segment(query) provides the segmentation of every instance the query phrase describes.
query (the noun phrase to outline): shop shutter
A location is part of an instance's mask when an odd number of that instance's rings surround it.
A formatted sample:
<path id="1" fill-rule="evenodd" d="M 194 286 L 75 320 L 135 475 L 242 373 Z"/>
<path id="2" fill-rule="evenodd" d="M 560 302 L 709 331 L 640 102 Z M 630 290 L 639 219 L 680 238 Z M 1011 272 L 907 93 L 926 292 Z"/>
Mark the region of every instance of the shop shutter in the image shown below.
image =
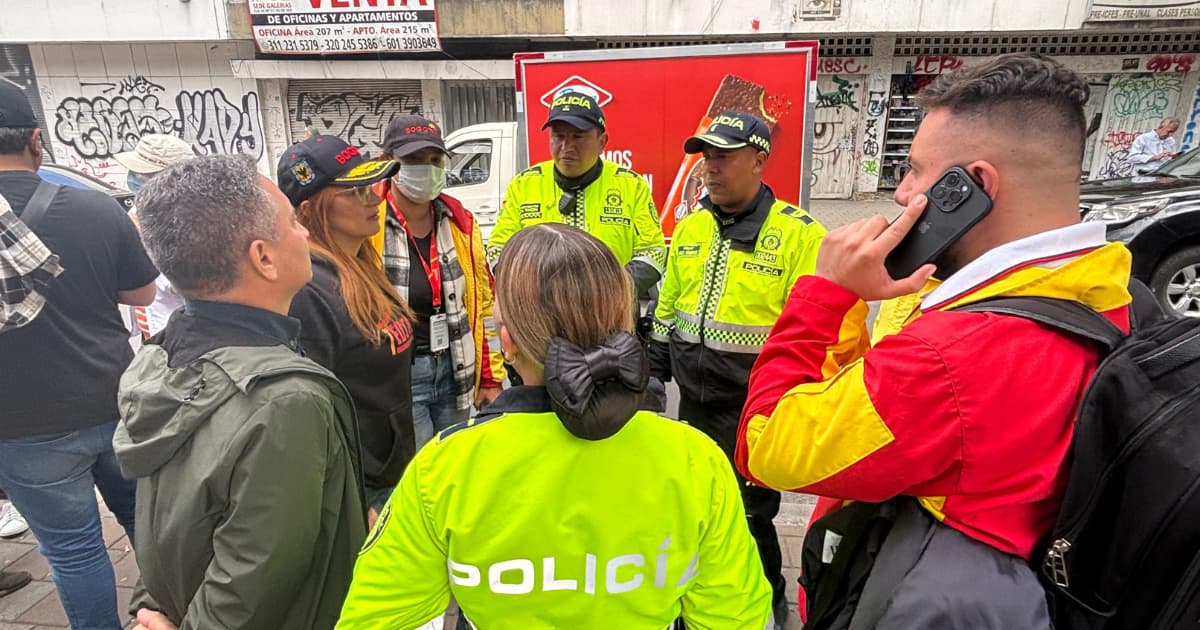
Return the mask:
<path id="1" fill-rule="evenodd" d="M 387 125 L 395 116 L 403 114 L 421 114 L 423 105 L 420 80 L 289 80 L 287 88 L 287 100 L 291 137 L 294 142 L 302 140 L 308 131 L 320 134 L 337 136 L 359 147 L 364 154 L 373 157 L 382 156 L 382 141 Z"/>

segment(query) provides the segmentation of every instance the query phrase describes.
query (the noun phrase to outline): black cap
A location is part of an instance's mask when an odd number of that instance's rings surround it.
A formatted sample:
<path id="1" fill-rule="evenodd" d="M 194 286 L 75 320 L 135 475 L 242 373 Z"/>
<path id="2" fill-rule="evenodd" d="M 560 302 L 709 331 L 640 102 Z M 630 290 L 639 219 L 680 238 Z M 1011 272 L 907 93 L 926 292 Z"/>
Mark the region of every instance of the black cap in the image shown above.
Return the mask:
<path id="1" fill-rule="evenodd" d="M 596 100 L 587 94 L 572 91 L 560 94 L 554 98 L 551 105 L 548 118 L 542 128 L 546 128 L 556 121 L 560 121 L 584 131 L 596 128 L 604 130 L 606 126 L 602 110 Z"/>
<path id="2" fill-rule="evenodd" d="M 40 126 L 36 119 L 25 92 L 17 85 L 0 77 L 0 128 L 35 128 Z"/>
<path id="3" fill-rule="evenodd" d="M 293 206 L 297 206 L 331 184 L 354 187 L 372 184 L 394 175 L 400 167 L 395 161 L 365 161 L 358 148 L 335 136 L 317 135 L 293 145 L 284 151 L 277 170 L 278 184 Z"/>
<path id="4" fill-rule="evenodd" d="M 751 146 L 770 154 L 770 131 L 765 122 L 748 112 L 724 112 L 712 121 L 705 133 L 688 138 L 683 148 L 687 154 L 700 153 L 706 145 L 721 149 L 735 149 Z"/>
<path id="5" fill-rule="evenodd" d="M 384 137 L 383 148 L 389 157 L 405 157 L 425 148 L 436 148 L 447 154 L 440 127 L 436 123 L 418 115 L 401 115 L 392 119 L 387 126 Z"/>

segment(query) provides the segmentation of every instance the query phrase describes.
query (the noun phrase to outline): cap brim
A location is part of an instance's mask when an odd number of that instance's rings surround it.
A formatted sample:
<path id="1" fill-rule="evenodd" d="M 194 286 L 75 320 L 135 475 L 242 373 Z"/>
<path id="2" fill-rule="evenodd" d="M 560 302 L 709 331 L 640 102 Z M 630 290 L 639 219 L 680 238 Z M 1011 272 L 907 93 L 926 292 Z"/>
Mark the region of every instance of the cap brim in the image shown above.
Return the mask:
<path id="1" fill-rule="evenodd" d="M 141 158 L 133 151 L 129 151 L 113 155 L 113 159 L 130 171 L 144 174 L 157 173 L 166 169 L 167 167 L 149 162 Z"/>
<path id="2" fill-rule="evenodd" d="M 409 143 L 407 143 L 393 149 L 392 157 L 406 157 L 426 148 L 435 148 L 447 155 L 449 154 L 444 144 L 429 140 L 420 140 Z"/>
<path id="3" fill-rule="evenodd" d="M 737 149 L 750 146 L 748 142 L 740 141 L 734 141 L 715 134 L 703 134 L 688 138 L 685 142 L 684 149 L 687 154 L 701 153 L 705 146 L 709 146 L 720 149 Z"/>
<path id="4" fill-rule="evenodd" d="M 582 131 L 586 131 L 595 128 L 603 128 L 603 126 L 594 121 L 587 118 L 568 114 L 560 114 L 549 118 L 540 129 L 544 130 L 555 122 L 564 122 Z"/>
<path id="5" fill-rule="evenodd" d="M 352 169 L 348 172 L 334 179 L 331 183 L 340 185 L 359 186 L 369 185 L 391 177 L 398 171 L 400 166 L 398 162 L 387 160 L 366 162 Z"/>

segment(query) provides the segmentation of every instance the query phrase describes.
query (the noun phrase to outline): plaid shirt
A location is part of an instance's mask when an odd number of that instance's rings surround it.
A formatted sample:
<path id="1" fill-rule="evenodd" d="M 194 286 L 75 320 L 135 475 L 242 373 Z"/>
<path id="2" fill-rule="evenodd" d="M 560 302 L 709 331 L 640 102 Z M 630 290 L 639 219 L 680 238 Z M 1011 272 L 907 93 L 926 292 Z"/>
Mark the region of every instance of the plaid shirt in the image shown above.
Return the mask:
<path id="1" fill-rule="evenodd" d="M 444 299 L 443 303 L 448 325 L 457 396 L 456 401 L 458 409 L 468 409 L 474 403 L 475 363 L 479 358 L 475 356 L 475 341 L 470 327 L 463 297 L 467 291 L 463 267 L 459 260 L 451 229 L 451 210 L 439 199 L 435 199 L 437 251 L 442 259 L 441 276 Z M 407 302 L 411 269 L 410 253 L 406 232 L 389 210 L 385 225 L 383 256 L 384 269 L 391 283 L 402 298 Z"/>
<path id="2" fill-rule="evenodd" d="M 64 270 L 59 263 L 59 256 L 51 252 L 41 240 L 28 228 L 12 210 L 7 200 L 0 196 L 0 333 L 26 325 L 40 313 L 45 304 L 45 293 L 52 280 Z"/>

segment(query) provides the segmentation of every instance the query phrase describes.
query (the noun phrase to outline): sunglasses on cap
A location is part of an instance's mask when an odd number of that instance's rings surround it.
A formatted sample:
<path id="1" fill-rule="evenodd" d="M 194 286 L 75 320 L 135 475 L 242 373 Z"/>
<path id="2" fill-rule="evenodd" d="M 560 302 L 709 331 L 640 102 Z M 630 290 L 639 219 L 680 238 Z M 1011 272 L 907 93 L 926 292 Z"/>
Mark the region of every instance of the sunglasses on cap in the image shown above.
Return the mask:
<path id="1" fill-rule="evenodd" d="M 338 191 L 335 195 L 342 195 L 353 194 L 357 201 L 364 205 L 376 204 L 380 202 L 381 198 L 376 194 L 370 185 L 351 187 Z"/>

